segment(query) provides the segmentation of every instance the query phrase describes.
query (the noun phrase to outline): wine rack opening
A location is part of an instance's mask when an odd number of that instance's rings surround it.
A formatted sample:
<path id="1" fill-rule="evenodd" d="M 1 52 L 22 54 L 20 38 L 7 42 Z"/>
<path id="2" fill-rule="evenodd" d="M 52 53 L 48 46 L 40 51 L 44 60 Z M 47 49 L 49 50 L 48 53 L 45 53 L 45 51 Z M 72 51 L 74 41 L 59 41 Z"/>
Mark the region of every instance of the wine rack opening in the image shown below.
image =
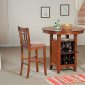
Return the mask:
<path id="1" fill-rule="evenodd" d="M 74 64 L 74 55 L 75 57 L 74 52 L 74 41 L 69 39 L 69 40 L 66 41 L 62 40 L 61 45 L 61 65 Z"/>

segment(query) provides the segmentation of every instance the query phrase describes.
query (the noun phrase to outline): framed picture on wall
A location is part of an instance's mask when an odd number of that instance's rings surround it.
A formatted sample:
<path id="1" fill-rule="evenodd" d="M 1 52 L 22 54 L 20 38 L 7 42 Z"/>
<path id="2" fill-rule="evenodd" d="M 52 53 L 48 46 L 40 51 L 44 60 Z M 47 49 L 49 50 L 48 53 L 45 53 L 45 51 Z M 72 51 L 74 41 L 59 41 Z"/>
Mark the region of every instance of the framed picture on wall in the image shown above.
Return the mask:
<path id="1" fill-rule="evenodd" d="M 42 7 L 41 8 L 41 18 L 50 18 L 50 7 L 44 6 Z"/>
<path id="2" fill-rule="evenodd" d="M 69 16 L 69 4 L 60 4 L 60 15 L 63 16 Z"/>

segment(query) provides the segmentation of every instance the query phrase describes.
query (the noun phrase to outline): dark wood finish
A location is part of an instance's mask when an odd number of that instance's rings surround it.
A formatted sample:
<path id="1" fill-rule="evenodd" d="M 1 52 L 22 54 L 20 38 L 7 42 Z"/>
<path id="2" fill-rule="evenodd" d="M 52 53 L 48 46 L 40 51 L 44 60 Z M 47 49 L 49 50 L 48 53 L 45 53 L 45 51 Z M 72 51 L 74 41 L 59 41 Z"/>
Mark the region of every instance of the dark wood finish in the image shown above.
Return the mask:
<path id="1" fill-rule="evenodd" d="M 48 34 L 52 34 L 55 35 L 53 34 L 62 35 L 66 35 L 79 34 L 83 33 L 85 29 L 80 27 L 74 27 L 70 30 L 62 30 L 62 29 L 61 27 L 61 31 L 58 31 L 54 30 L 54 27 L 48 26 L 50 27 L 46 27 L 42 28 L 43 32 Z"/>
<path id="2" fill-rule="evenodd" d="M 60 64 L 61 58 L 60 60 L 61 52 L 61 35 L 57 35 L 57 52 L 56 50 L 57 54 L 57 63 L 58 61 L 57 66 L 57 73 L 60 73 L 60 68 L 61 70 Z M 55 42 L 55 44 L 56 44 L 56 43 Z M 55 50 L 55 49 L 54 48 L 54 50 Z"/>
<path id="3" fill-rule="evenodd" d="M 74 71 L 77 71 L 77 66 L 76 68 L 77 64 L 77 33 L 76 35 L 75 33 L 74 38 L 75 48 L 74 46 L 75 55 L 74 64 L 75 62 L 74 67 Z"/>
<path id="4" fill-rule="evenodd" d="M 52 58 L 51 60 L 52 56 L 51 58 L 52 55 L 52 46 L 53 34 L 50 34 L 50 69 L 52 69 L 53 65 L 51 63 Z"/>
<path id="5" fill-rule="evenodd" d="M 21 66 L 20 75 L 22 75 L 23 65 L 26 59 L 28 61 L 28 65 L 26 66 L 28 66 L 27 70 L 27 74 L 26 78 L 30 77 L 29 76 L 30 70 L 30 62 L 34 61 L 35 63 L 36 61 L 36 71 L 38 72 L 39 71 L 38 67 L 38 63 L 41 62 L 44 64 L 44 71 L 45 75 L 47 75 L 46 64 L 46 48 L 45 44 L 41 43 L 31 43 L 30 40 L 29 28 L 26 28 L 18 27 L 19 35 L 20 39 L 21 53 Z M 43 60 L 39 60 L 38 55 L 38 51 L 39 49 L 43 49 Z M 28 51 L 28 55 L 27 58 L 25 58 L 24 51 L 24 50 L 26 47 Z M 35 52 L 35 56 L 33 57 L 31 57 L 31 51 L 34 50 Z"/>
<path id="6" fill-rule="evenodd" d="M 61 41 L 61 36 L 57 36 L 60 37 L 60 38 L 57 40 L 54 39 L 52 40 L 52 59 L 53 61 L 52 62 L 54 66 L 56 64 L 56 67 L 57 67 L 57 73 L 60 73 L 60 71 L 61 69 L 66 67 L 67 68 L 67 67 L 73 67 L 74 71 L 76 71 L 76 63 L 77 61 L 76 61 L 77 60 L 77 57 L 75 56 L 77 52 L 77 51 L 75 51 L 75 46 L 76 46 L 75 44 L 76 44 L 74 40 L 71 40 L 71 39 L 68 40 L 68 39 L 67 40 L 66 39 Z M 60 40 L 59 39 L 60 39 Z M 60 41 L 60 42 L 59 42 Z M 59 57 L 60 56 L 60 57 Z"/>
<path id="7" fill-rule="evenodd" d="M 74 71 L 78 70 L 77 69 L 77 52 L 78 54 L 77 49 L 77 35 L 83 33 L 84 32 L 84 28 L 76 27 L 72 27 L 74 28 L 67 30 L 63 30 L 62 27 L 60 31 L 58 31 L 54 30 L 54 27 L 45 27 L 41 29 L 44 31 L 42 32 L 49 34 L 50 36 L 50 67 L 52 70 L 52 66 L 55 65 L 57 68 L 57 73 L 60 73 L 60 70 L 65 67 L 70 67 L 70 66 L 74 68 Z M 66 39 L 67 37 L 69 40 L 69 35 L 74 35 L 74 41 L 73 39 L 74 43 L 74 49 L 73 47 L 74 51 L 73 54 L 74 52 L 74 58 L 75 56 L 74 61 L 74 63 L 73 64 L 61 65 L 61 54 L 62 56 L 61 49 L 61 41 L 62 43 L 61 39 L 61 35 L 66 35 Z M 57 40 L 55 40 L 53 39 L 53 35 L 57 35 Z"/>

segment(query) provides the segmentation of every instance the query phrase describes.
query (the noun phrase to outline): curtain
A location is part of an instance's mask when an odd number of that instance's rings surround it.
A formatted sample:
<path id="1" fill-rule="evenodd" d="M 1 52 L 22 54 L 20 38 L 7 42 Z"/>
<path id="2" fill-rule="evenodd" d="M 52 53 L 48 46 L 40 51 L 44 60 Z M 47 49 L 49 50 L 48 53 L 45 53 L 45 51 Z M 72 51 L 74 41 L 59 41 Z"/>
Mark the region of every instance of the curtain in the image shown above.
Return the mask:
<path id="1" fill-rule="evenodd" d="M 78 23 L 79 25 L 85 25 L 85 0 L 81 0 L 79 1 L 80 3 L 79 7 L 78 7 Z M 81 1 L 81 2 L 80 1 Z"/>

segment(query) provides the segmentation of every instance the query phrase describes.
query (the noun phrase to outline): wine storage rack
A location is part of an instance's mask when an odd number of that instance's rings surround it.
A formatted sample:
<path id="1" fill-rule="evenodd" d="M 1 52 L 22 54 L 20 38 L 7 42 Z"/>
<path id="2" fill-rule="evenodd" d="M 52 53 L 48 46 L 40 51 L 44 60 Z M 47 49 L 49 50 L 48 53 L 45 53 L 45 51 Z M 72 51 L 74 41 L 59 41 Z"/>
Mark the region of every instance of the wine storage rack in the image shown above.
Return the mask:
<path id="1" fill-rule="evenodd" d="M 75 51 L 75 43 L 73 39 L 67 39 L 63 40 L 65 39 L 61 40 L 61 47 L 60 51 L 61 49 L 60 55 L 61 53 L 60 57 L 56 56 L 58 55 L 58 51 L 57 46 L 58 48 L 57 41 L 58 40 L 53 39 L 52 42 L 52 64 L 56 65 L 57 68 L 58 65 L 60 65 L 60 69 L 67 67 L 65 68 L 69 67 L 73 67 L 74 69 L 75 65 L 75 58 L 76 60 L 75 55 L 76 52 Z M 60 60 L 60 64 L 59 64 L 59 60 Z M 59 58 L 60 58 L 61 59 L 59 59 Z"/>

